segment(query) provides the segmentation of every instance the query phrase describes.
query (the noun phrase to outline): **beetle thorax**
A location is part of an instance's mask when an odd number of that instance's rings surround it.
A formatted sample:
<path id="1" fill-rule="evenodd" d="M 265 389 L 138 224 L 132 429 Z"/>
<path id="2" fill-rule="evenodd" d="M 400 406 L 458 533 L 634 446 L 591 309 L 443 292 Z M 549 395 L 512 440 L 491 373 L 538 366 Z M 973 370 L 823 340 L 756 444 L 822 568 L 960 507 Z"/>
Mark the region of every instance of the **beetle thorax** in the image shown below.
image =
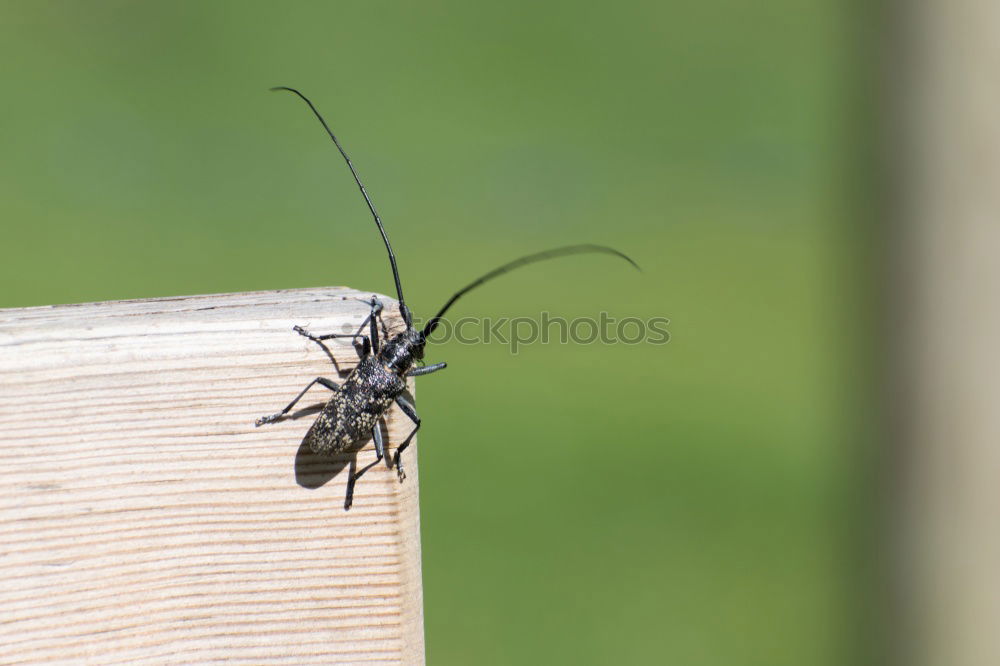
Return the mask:
<path id="1" fill-rule="evenodd" d="M 409 329 L 386 340 L 379 352 L 379 359 L 394 372 L 401 375 L 407 372 L 417 360 L 422 360 L 424 353 L 425 339 L 419 331 Z"/>

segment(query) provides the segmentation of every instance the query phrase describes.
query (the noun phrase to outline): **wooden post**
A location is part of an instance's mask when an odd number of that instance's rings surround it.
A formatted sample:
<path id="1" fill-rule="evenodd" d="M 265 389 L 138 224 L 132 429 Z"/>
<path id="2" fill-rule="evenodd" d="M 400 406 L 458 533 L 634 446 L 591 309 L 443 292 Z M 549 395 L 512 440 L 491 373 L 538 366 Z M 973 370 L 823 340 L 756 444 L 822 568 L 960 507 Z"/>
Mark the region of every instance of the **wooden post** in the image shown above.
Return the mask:
<path id="1" fill-rule="evenodd" d="M 368 311 L 364 294 L 344 287 L 0 310 L 0 660 L 5 662 L 200 663 L 215 660 L 324 664 L 369 661 L 424 663 L 416 445 L 407 449 L 407 480 L 400 484 L 393 469 L 376 465 L 357 484 L 353 509 L 344 511 L 348 458 L 320 458 L 298 447 L 316 412 L 255 429 L 255 418 L 280 410 L 315 376 L 339 377 L 321 347 L 291 331 L 295 323 L 323 333 L 358 327 Z M 390 449 L 409 433 L 410 421 L 394 408 L 388 420 Z M 328 345 L 343 372 L 357 364 L 357 354 L 348 341 Z M 317 386 L 299 404 L 303 408 L 325 402 L 330 392 Z M 401 326 L 393 300 L 384 298 L 386 325 Z M 358 455 L 359 465 L 375 460 L 370 441 Z"/>
<path id="2" fill-rule="evenodd" d="M 892 524 L 893 621 L 896 663 L 918 666 L 1000 664 L 1000 529 L 1000 367 L 996 354 L 1000 335 L 1000 150 L 1000 3 L 988 0 L 933 0 L 893 5 L 897 40 L 889 86 L 889 145 L 895 192 L 895 223 L 891 246 L 894 290 L 887 305 L 893 313 L 887 338 L 894 376 L 896 444 L 887 463 L 886 481 L 897 491 Z"/>

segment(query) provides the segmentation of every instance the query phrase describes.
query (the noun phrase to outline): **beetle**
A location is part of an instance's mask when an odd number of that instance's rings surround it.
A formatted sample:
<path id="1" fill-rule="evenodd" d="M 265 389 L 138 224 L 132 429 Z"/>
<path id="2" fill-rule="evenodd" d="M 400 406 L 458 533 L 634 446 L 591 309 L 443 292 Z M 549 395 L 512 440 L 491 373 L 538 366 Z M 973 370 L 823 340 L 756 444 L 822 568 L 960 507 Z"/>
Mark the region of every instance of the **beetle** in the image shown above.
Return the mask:
<path id="1" fill-rule="evenodd" d="M 333 393 L 305 436 L 304 441 L 314 453 L 334 455 L 353 451 L 371 436 L 376 452 L 376 460 L 359 471 L 352 472 L 348 482 L 345 510 L 352 507 L 354 484 L 366 471 L 386 457 L 386 446 L 381 433 L 380 422 L 394 402 L 414 424 L 413 430 L 396 449 L 392 462 L 401 483 L 406 478 L 401 455 L 420 428 L 421 422 L 413 404 L 403 394 L 406 388 L 406 378 L 429 374 L 446 368 L 445 362 L 422 366 L 426 342 L 453 304 L 466 293 L 490 280 L 522 266 L 554 258 L 583 253 L 603 253 L 618 257 L 639 268 L 631 258 L 610 247 L 586 244 L 561 247 L 521 257 L 492 270 L 458 290 L 420 330 L 414 327 L 411 313 L 405 302 L 395 257 L 379 215 L 353 164 L 337 138 L 312 102 L 297 89 L 281 86 L 270 89 L 291 92 L 304 100 L 324 128 L 346 162 L 374 219 L 387 250 L 395 284 L 399 313 L 406 328 L 401 332 L 388 337 L 383 323 L 384 340 L 380 339 L 378 325 L 383 306 L 374 295 L 368 302 L 371 311 L 356 332 L 315 335 L 297 325 L 294 331 L 321 345 L 324 340 L 339 338 L 360 339 L 360 361 L 340 385 L 324 377 L 316 377 L 280 412 L 257 419 L 255 425 L 259 426 L 281 420 L 313 385 L 319 384 Z M 368 335 L 361 334 L 367 325 Z"/>

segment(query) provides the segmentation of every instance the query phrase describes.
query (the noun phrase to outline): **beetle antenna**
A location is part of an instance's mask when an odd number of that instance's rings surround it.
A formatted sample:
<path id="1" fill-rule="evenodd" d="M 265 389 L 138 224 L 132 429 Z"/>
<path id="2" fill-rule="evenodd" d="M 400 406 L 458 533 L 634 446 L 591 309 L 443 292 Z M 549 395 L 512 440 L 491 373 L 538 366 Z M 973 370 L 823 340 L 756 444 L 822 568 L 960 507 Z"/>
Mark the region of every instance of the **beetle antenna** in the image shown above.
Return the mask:
<path id="1" fill-rule="evenodd" d="M 393 274 L 398 300 L 400 313 L 408 329 L 412 329 L 412 319 L 410 311 L 405 304 L 399 275 L 395 257 L 388 238 L 376 209 L 358 175 L 350 159 L 338 140 L 322 116 L 311 101 L 303 94 L 296 89 L 284 86 L 270 88 L 271 91 L 283 90 L 293 93 L 305 101 L 324 128 L 345 160 L 374 218 L 387 250 Z"/>
<path id="2" fill-rule="evenodd" d="M 641 271 L 640 267 L 628 256 L 612 248 L 598 245 L 586 244 L 560 247 L 521 257 L 503 265 L 483 275 L 454 294 L 441 309 L 427 324 L 421 334 L 426 338 L 433 332 L 448 309 L 460 298 L 473 289 L 499 276 L 523 266 L 546 260 L 575 254 L 588 253 L 603 253 L 617 256 L 629 262 L 632 266 Z"/>

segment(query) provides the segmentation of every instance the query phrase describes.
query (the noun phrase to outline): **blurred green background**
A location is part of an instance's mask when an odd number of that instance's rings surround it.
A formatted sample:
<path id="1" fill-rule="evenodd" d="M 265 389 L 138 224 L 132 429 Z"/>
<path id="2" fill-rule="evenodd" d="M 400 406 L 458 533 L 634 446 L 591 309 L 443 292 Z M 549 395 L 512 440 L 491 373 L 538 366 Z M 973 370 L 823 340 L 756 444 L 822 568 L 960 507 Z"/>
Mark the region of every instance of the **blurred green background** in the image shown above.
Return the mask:
<path id="1" fill-rule="evenodd" d="M 856 6 L 832 0 L 499 3 L 3 2 L 0 6 L 0 56 L 5 80 L 0 118 L 0 222 L 3 226 L 0 307 L 336 284 L 393 293 L 384 250 L 347 170 L 300 101 L 266 91 L 271 85 L 295 85 L 313 98 L 344 142 L 386 221 L 413 310 L 426 317 L 463 282 L 519 254 L 566 243 L 603 242 L 631 254 L 645 269 L 641 275 L 604 257 L 576 257 L 523 270 L 477 292 L 454 311 L 457 315 L 669 316 L 672 341 L 664 346 L 534 345 L 513 356 L 503 344 L 438 346 L 427 361 L 448 360 L 448 371 L 420 381 L 422 509 L 427 649 L 430 664 L 622 663 L 817 665 L 865 661 L 877 640 L 867 562 L 871 486 L 868 461 L 867 251 L 863 20 Z"/>

